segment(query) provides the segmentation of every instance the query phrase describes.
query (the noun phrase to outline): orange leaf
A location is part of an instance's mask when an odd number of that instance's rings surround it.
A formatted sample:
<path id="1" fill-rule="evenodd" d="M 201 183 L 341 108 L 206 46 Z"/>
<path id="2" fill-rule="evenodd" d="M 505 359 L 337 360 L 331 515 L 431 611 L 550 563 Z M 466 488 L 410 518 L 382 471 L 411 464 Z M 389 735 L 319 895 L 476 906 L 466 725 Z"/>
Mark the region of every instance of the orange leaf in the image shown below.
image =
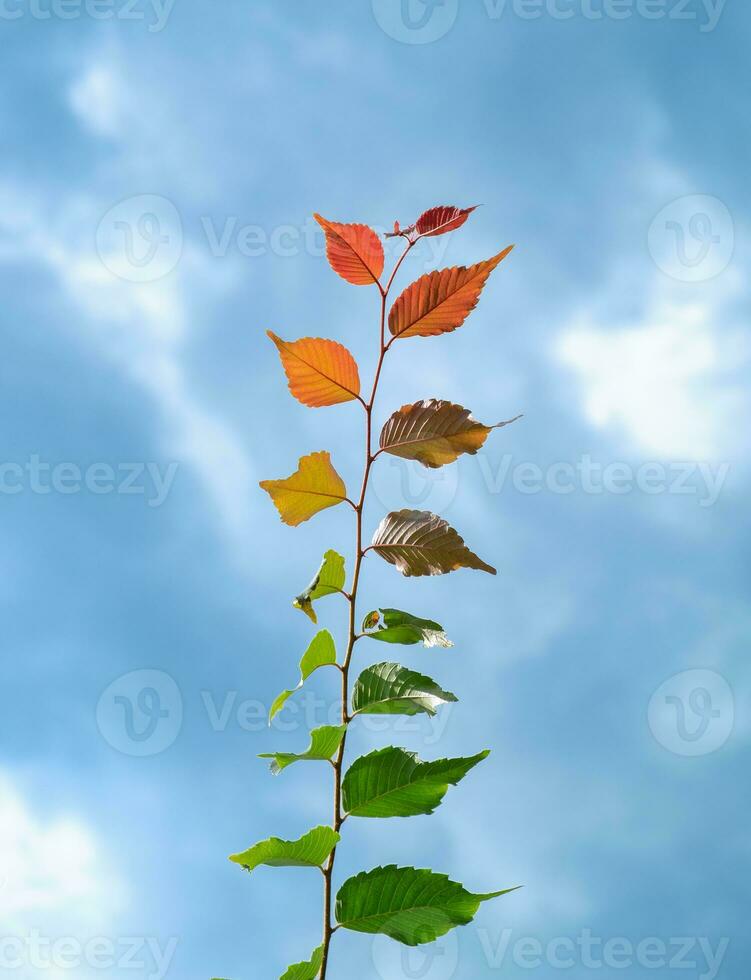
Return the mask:
<path id="1" fill-rule="evenodd" d="M 333 340 L 318 338 L 304 338 L 294 341 L 284 341 L 271 331 L 266 331 L 278 349 L 292 395 L 305 405 L 312 407 L 322 407 L 350 401 L 358 397 L 360 392 L 360 382 L 357 364 L 348 349 Z"/>
<path id="2" fill-rule="evenodd" d="M 437 206 L 426 211 L 416 220 L 415 229 L 419 236 L 429 237 L 444 234 L 456 229 L 465 223 L 470 213 L 474 211 L 477 206 L 461 209 L 454 206 Z"/>
<path id="3" fill-rule="evenodd" d="M 429 468 L 437 468 L 454 461 L 463 453 L 474 454 L 481 448 L 492 429 L 502 427 L 516 420 L 516 418 L 490 426 L 473 419 L 469 411 L 461 406 L 444 400 L 431 399 L 404 406 L 390 417 L 380 435 L 380 450 L 402 458 L 418 461 Z"/>
<path id="4" fill-rule="evenodd" d="M 477 304 L 481 292 L 490 274 L 513 249 L 513 244 L 494 257 L 469 267 L 456 267 L 428 273 L 406 288 L 395 302 L 389 314 L 389 329 L 394 337 L 433 336 L 452 331 L 459 327 Z"/>
<path id="5" fill-rule="evenodd" d="M 296 472 L 284 480 L 267 480 L 260 483 L 261 488 L 269 493 L 284 523 L 294 527 L 307 520 L 322 510 L 340 503 L 347 499 L 345 485 L 331 463 L 329 453 L 325 451 L 310 454 L 301 458 Z"/>
<path id="6" fill-rule="evenodd" d="M 384 263 L 384 253 L 382 244 L 376 233 L 364 224 L 345 224 L 329 221 L 318 214 L 313 215 L 324 230 L 326 238 L 327 256 L 331 266 L 342 278 L 354 285 L 370 285 L 378 281 L 383 271 Z"/>

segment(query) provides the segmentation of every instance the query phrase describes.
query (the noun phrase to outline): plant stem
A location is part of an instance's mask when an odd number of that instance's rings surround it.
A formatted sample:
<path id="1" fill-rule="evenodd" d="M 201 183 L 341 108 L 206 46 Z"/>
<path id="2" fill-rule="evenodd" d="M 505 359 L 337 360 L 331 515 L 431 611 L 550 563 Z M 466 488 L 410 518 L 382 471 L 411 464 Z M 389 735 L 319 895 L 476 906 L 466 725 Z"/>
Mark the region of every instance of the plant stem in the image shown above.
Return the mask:
<path id="1" fill-rule="evenodd" d="M 362 545 L 362 518 L 371 467 L 375 457 L 372 453 L 372 414 L 385 356 L 389 347 L 385 342 L 386 307 L 388 294 L 403 260 L 415 243 L 408 242 L 407 247 L 397 261 L 385 288 L 378 283 L 381 296 L 379 355 L 369 402 L 362 402 L 366 415 L 365 444 L 365 461 L 359 502 L 354 506 L 356 517 L 356 541 L 355 560 L 352 583 L 348 596 L 349 606 L 349 632 L 347 646 L 342 668 L 341 724 L 346 726 L 351 719 L 349 713 L 349 671 L 355 644 L 358 638 L 356 624 L 356 602 L 362 562 L 365 552 Z M 323 873 L 324 880 L 323 951 L 322 964 L 319 976 L 321 980 L 326 978 L 331 938 L 336 927 L 332 926 L 332 881 L 336 852 L 334 847 Z M 343 764 L 347 734 L 346 729 L 334 765 L 334 791 L 333 827 L 338 833 L 344 820 L 341 808 L 341 792 Z"/>

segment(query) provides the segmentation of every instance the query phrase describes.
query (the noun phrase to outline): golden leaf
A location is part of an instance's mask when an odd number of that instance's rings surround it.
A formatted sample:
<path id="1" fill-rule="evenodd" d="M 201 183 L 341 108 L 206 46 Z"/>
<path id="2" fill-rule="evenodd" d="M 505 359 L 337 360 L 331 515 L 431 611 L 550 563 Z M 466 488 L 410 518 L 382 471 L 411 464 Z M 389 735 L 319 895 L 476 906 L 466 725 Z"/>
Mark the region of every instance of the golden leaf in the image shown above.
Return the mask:
<path id="1" fill-rule="evenodd" d="M 347 499 L 345 485 L 331 463 L 329 452 L 321 451 L 302 457 L 299 461 L 298 470 L 288 478 L 281 480 L 267 480 L 260 483 L 261 488 L 268 492 L 277 508 L 283 522 L 291 526 L 296 526 L 309 519 L 321 510 L 334 506 Z"/>

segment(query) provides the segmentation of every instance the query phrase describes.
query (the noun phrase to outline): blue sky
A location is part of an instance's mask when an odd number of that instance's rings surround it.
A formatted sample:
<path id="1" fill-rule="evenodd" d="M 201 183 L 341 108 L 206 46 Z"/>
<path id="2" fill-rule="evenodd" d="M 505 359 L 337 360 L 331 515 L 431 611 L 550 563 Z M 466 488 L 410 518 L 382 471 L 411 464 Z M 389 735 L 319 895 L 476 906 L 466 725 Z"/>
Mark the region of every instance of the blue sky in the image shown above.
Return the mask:
<path id="1" fill-rule="evenodd" d="M 333 508 L 296 530 L 283 527 L 256 481 L 291 474 L 300 455 L 326 447 L 350 488 L 359 481 L 361 417 L 352 405 L 309 412 L 288 396 L 267 328 L 289 338 L 323 334 L 347 344 L 369 377 L 376 339 L 377 295 L 345 284 L 327 267 L 311 214 L 387 228 L 437 203 L 483 204 L 462 230 L 414 250 L 396 289 L 429 269 L 478 261 L 516 242 L 466 326 L 446 338 L 406 341 L 390 355 L 376 409 L 379 425 L 398 405 L 431 396 L 455 400 L 489 423 L 523 412 L 525 419 L 492 435 L 482 453 L 432 475 L 379 460 L 365 522 L 370 532 L 385 511 L 411 505 L 441 512 L 499 572 L 407 580 L 369 556 L 361 609 L 392 605 L 440 620 L 457 644 L 452 650 L 395 649 L 398 656 L 462 698 L 439 719 L 355 734 L 352 753 L 394 741 L 431 758 L 494 750 L 430 819 L 348 822 L 337 877 L 390 861 L 435 867 L 478 891 L 524 883 L 525 890 L 483 907 L 476 923 L 410 960 L 389 943 L 337 933 L 331 980 L 495 977 L 617 976 L 744 979 L 749 964 L 748 614 L 749 360 L 747 60 L 750 14 L 737 2 L 447 2 L 277 3 L 3 3 L 0 251 L 4 330 L 0 593 L 5 631 L 0 789 L 0 954 L 12 977 L 274 978 L 313 949 L 320 935 L 320 882 L 313 872 L 263 869 L 248 879 L 225 857 L 272 833 L 291 838 L 329 819 L 330 774 L 303 764 L 272 780 L 257 752 L 304 748 L 337 692 L 323 671 L 270 732 L 260 710 L 293 681 L 312 626 L 289 606 L 329 547 L 352 553 L 352 513 Z M 142 742 L 127 736 L 124 697 L 143 736 L 153 704 L 151 689 L 169 713 Z M 342 636 L 345 609 L 330 599 L 320 622 Z"/>

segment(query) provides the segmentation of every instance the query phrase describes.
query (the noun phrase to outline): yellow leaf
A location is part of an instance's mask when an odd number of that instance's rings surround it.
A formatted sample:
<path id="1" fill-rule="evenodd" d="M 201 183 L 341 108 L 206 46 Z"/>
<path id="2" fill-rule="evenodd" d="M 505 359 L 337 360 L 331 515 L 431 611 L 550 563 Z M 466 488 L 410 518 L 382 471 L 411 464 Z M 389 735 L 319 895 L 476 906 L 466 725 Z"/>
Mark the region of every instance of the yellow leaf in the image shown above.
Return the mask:
<path id="1" fill-rule="evenodd" d="M 310 454 L 301 458 L 296 472 L 286 479 L 261 481 L 260 486 L 270 494 L 283 522 L 291 526 L 296 526 L 309 519 L 321 510 L 334 506 L 347 499 L 345 484 L 332 465 L 329 452 L 322 451 Z"/>

